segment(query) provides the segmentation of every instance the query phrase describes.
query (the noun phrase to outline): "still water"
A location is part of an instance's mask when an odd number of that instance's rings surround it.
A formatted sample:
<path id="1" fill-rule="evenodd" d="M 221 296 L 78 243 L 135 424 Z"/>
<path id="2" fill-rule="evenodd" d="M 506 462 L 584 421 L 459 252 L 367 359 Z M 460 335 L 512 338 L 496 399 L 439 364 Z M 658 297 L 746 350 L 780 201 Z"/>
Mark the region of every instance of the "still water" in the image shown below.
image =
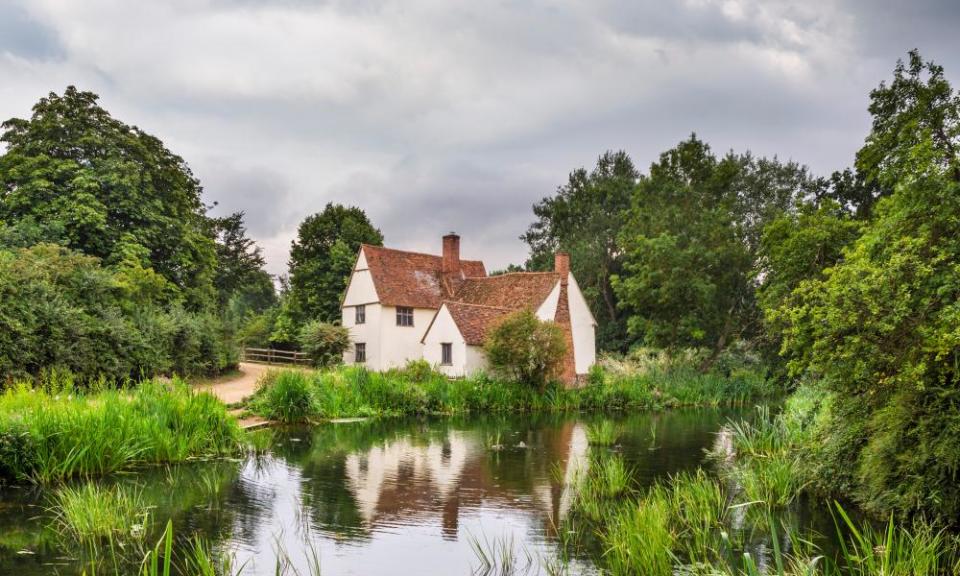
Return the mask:
<path id="1" fill-rule="evenodd" d="M 150 509 L 147 541 L 155 542 L 168 518 L 172 518 L 180 547 L 188 546 L 185 535 L 198 533 L 217 549 L 233 554 L 244 575 L 273 575 L 279 554 L 303 573 L 309 574 L 307 550 L 317 554 L 323 575 L 431 575 L 468 574 L 478 565 L 473 543 L 513 541 L 521 556 L 547 560 L 555 554 L 556 528 L 569 510 L 572 496 L 569 482 L 586 464 L 589 450 L 585 426 L 597 418 L 583 416 L 526 416 L 372 421 L 259 431 L 259 453 L 238 460 L 201 463 L 137 472 L 111 481 L 134 485 Z M 704 451 L 712 445 L 721 426 L 730 418 L 749 417 L 749 410 L 697 409 L 631 415 L 615 418 L 623 432 L 617 449 L 632 466 L 641 485 L 704 464 Z M 0 492 L 0 575 L 79 574 L 84 551 L 64 546 L 51 528 L 50 495 L 36 489 L 16 488 Z M 589 558 L 574 559 L 570 573 L 593 574 Z"/>

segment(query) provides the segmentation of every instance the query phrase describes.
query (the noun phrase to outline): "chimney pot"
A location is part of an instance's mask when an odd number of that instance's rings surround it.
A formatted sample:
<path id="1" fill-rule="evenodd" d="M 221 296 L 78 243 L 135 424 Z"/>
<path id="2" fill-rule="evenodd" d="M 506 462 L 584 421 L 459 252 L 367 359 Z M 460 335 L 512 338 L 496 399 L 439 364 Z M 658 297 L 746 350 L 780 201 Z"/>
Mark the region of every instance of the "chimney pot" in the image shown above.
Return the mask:
<path id="1" fill-rule="evenodd" d="M 459 275 L 461 270 L 460 261 L 460 237 L 456 234 L 452 232 L 443 237 L 442 266 L 442 270 L 445 275 L 453 274 L 454 275 Z"/>
<path id="2" fill-rule="evenodd" d="M 555 260 L 554 271 L 560 275 L 562 285 L 567 285 L 570 269 L 570 257 L 568 253 L 564 252 L 555 252 Z"/>

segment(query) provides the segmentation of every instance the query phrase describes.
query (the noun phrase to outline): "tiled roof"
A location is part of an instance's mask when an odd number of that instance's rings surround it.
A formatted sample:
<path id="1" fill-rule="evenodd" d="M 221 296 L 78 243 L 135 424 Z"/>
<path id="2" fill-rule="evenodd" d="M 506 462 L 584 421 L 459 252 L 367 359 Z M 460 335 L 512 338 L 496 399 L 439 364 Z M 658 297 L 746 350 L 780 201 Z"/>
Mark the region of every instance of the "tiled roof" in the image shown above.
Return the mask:
<path id="1" fill-rule="evenodd" d="M 380 302 L 389 306 L 403 306 L 438 309 L 444 299 L 451 297 L 456 287 L 450 287 L 450 280 L 461 281 L 466 278 L 487 276 L 483 263 L 479 261 L 461 260 L 461 278 L 451 279 L 444 279 L 442 272 L 442 260 L 441 256 L 398 250 L 375 246 L 363 245 L 363 249 Z"/>
<path id="2" fill-rule="evenodd" d="M 515 310 L 508 308 L 479 305 L 448 301 L 444 302 L 467 345 L 482 346 L 486 340 L 487 334 L 507 315 Z"/>
<path id="3" fill-rule="evenodd" d="M 535 310 L 544 302 L 560 279 L 560 275 L 553 272 L 519 272 L 481 278 L 472 278 L 464 280 L 456 292 L 453 299 L 459 302 L 514 309 L 527 308 Z"/>

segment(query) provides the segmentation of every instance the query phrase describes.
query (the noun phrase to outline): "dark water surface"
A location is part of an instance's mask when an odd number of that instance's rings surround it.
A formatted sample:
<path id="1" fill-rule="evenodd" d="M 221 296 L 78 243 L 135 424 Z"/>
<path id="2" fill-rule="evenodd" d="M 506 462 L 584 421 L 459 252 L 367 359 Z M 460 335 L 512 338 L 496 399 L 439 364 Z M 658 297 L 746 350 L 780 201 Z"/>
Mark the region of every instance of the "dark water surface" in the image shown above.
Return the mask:
<path id="1" fill-rule="evenodd" d="M 138 472 L 112 481 L 136 485 L 152 511 L 148 539 L 155 542 L 169 517 L 179 535 L 198 533 L 219 549 L 232 552 L 246 575 L 274 574 L 277 555 L 287 553 L 290 562 L 307 575 L 306 549 L 316 551 L 324 575 L 467 575 L 478 563 L 471 541 L 509 541 L 532 556 L 550 558 L 555 554 L 556 526 L 568 512 L 572 496 L 567 482 L 585 465 L 588 451 L 586 424 L 600 419 L 586 416 L 526 416 L 373 421 L 262 431 L 263 453 L 234 461 L 199 463 Z M 641 485 L 701 464 L 719 429 L 728 419 L 749 415 L 750 410 L 698 409 L 638 414 L 615 418 L 624 432 L 618 449 L 634 468 Z M 78 574 L 84 551 L 62 546 L 51 528 L 49 493 L 21 488 L 0 492 L 0 575 Z M 593 573 L 588 558 L 573 561 L 570 573 Z M 140 557 L 136 551 L 124 550 L 129 557 Z"/>

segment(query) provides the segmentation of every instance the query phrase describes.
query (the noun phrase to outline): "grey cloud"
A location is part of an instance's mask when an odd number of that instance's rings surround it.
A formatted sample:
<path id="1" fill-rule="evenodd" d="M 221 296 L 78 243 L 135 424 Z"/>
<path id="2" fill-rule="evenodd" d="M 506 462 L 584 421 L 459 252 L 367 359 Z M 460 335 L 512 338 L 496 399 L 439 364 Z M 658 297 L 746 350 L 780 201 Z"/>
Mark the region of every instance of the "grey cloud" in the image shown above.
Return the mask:
<path id="1" fill-rule="evenodd" d="M 287 249 L 301 219 L 332 201 L 362 206 L 394 246 L 435 251 L 441 234 L 453 229 L 462 234 L 464 256 L 484 258 L 492 268 L 525 260 L 525 246 L 517 239 L 532 219 L 531 205 L 563 183 L 572 169 L 592 165 L 605 149 L 625 149 L 643 170 L 663 151 L 694 131 L 721 153 L 731 148 L 800 161 L 821 174 L 848 166 L 869 128 L 868 94 L 913 46 L 943 64 L 955 84 L 960 84 L 960 25 L 956 1 L 830 0 L 814 3 L 790 0 L 581 1 L 437 2 L 413 0 L 273 0 L 217 0 L 143 4 L 134 8 L 123 0 L 100 0 L 86 4 L 34 0 L 0 7 L 0 32 L 16 17 L 15 41 L 0 39 L 0 118 L 27 115 L 30 100 L 70 83 L 100 89 L 104 105 L 120 118 L 157 135 L 192 164 L 218 214 L 244 209 L 251 234 L 263 243 L 273 272 L 283 272 Z M 26 63 L 3 58 L 4 51 L 31 56 Z"/>
<path id="2" fill-rule="evenodd" d="M 10 3 L 0 3 L 0 56 L 5 52 L 21 58 L 32 59 L 59 58 L 64 56 L 64 50 L 55 31 L 34 19 L 20 6 Z"/>

